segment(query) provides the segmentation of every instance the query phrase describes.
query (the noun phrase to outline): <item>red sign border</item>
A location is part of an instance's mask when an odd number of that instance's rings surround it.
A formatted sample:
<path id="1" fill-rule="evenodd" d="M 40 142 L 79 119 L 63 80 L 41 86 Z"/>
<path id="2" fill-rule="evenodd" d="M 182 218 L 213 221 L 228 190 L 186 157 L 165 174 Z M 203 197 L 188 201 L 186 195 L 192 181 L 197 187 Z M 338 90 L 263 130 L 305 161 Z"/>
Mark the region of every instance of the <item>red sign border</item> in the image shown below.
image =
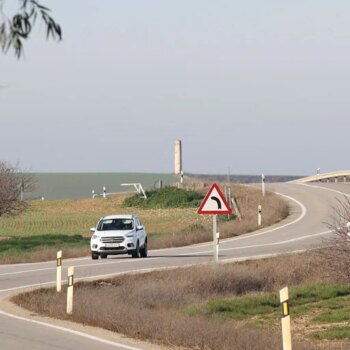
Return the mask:
<path id="1" fill-rule="evenodd" d="M 206 195 L 199 208 L 197 211 L 197 214 L 231 214 L 233 213 L 232 209 L 228 203 L 227 202 L 222 192 L 219 187 L 216 183 L 213 183 L 210 189 Z M 216 210 L 210 211 L 204 211 L 202 210 L 210 196 L 214 188 L 216 189 L 219 195 L 226 206 L 227 209 L 228 207 L 228 210 L 222 211 L 214 211 Z"/>

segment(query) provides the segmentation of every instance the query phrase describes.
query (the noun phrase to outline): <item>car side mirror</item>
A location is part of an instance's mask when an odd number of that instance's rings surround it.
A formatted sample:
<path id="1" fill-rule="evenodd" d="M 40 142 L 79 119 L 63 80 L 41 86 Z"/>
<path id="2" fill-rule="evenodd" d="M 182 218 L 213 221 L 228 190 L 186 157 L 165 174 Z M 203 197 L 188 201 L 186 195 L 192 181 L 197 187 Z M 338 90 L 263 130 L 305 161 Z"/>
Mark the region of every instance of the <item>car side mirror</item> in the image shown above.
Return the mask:
<path id="1" fill-rule="evenodd" d="M 143 230 L 144 227 L 141 225 L 136 227 L 136 231 Z"/>
<path id="2" fill-rule="evenodd" d="M 96 230 L 95 228 L 90 228 L 90 230 L 93 234 Z"/>

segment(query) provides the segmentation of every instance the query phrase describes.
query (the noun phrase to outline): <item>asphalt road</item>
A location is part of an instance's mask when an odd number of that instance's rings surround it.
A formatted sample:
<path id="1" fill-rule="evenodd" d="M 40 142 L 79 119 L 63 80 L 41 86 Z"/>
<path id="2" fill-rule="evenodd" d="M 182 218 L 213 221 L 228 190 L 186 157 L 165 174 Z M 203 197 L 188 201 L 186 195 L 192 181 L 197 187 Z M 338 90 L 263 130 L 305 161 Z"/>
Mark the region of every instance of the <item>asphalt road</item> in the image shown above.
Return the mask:
<path id="1" fill-rule="evenodd" d="M 101 350 L 117 349 L 122 350 L 159 349 L 155 346 L 122 338 L 109 332 L 105 332 L 95 329 L 49 320 L 11 306 L 7 301 L 9 296 L 29 288 L 35 288 L 55 284 L 56 269 L 55 262 L 8 265 L 0 266 L 0 350 L 7 350 L 29 349 L 34 350 L 92 350 L 97 348 Z M 321 244 L 323 240 L 332 234 L 326 224 L 331 222 L 331 218 L 333 211 L 332 207 L 337 205 L 337 200 L 344 200 L 345 196 L 350 196 L 350 183 L 301 185 L 297 184 L 267 184 L 267 190 L 278 192 L 289 200 L 291 210 L 291 214 L 287 219 L 275 226 L 240 237 L 220 241 L 219 261 L 226 261 L 260 257 L 309 249 L 316 247 Z M 98 278 L 123 273 L 146 271 L 153 269 L 170 268 L 213 261 L 213 243 L 206 243 L 187 247 L 150 251 L 148 259 L 133 259 L 126 256 L 120 256 L 103 260 L 94 261 L 89 258 L 63 260 L 63 270 L 62 275 L 66 276 L 68 266 L 75 266 L 75 281 Z"/>

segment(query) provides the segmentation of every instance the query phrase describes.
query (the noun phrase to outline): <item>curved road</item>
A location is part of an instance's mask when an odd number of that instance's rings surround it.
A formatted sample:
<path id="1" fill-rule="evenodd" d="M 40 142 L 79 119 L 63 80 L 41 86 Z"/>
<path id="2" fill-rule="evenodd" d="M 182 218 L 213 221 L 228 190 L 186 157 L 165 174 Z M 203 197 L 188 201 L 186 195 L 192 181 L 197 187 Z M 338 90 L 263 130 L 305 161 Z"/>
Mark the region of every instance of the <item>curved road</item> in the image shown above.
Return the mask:
<path id="1" fill-rule="evenodd" d="M 28 289 L 55 284 L 56 269 L 55 262 L 9 265 L 0 265 L 0 350 L 17 350 L 21 349 L 46 350 L 90 350 L 94 349 L 105 350 L 116 349 L 120 350 L 161 349 L 161 347 L 124 338 L 112 333 L 92 328 L 49 319 L 33 315 L 10 304 L 7 299 L 15 293 Z M 350 196 L 350 184 L 333 183 L 308 185 L 290 184 L 267 184 L 268 190 L 277 192 L 288 199 L 291 207 L 291 215 L 285 220 L 279 224 L 247 235 L 221 241 L 219 261 L 232 261 L 310 249 L 318 246 L 324 238 L 332 234 L 324 223 L 331 222 L 332 206 L 336 205 L 338 200 L 344 200 L 344 196 Z M 122 256 L 105 260 L 93 261 L 89 258 L 72 259 L 63 261 L 63 277 L 67 274 L 67 266 L 75 266 L 75 281 L 82 279 L 94 279 L 122 273 L 146 271 L 153 269 L 168 268 L 208 262 L 212 261 L 212 243 L 206 243 L 187 247 L 150 251 L 149 258 L 145 259 L 133 259 Z"/>

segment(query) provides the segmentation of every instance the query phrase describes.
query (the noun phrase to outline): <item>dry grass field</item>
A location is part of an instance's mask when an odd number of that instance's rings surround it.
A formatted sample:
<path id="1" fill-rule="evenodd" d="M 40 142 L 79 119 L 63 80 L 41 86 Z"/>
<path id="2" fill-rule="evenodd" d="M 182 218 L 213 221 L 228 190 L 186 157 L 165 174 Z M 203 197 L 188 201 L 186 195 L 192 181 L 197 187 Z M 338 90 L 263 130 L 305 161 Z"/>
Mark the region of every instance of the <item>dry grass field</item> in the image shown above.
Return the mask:
<path id="1" fill-rule="evenodd" d="M 278 290 L 286 285 L 291 286 L 291 307 L 293 338 L 293 349 L 298 350 L 344 350 L 350 348 L 349 340 L 331 341 L 317 340 L 317 330 L 331 329 L 329 323 L 317 323 L 315 316 L 323 313 L 319 310 L 328 310 L 336 307 L 337 303 L 350 304 L 350 286 L 332 285 L 341 281 L 332 279 L 332 272 L 324 263 L 321 256 L 315 253 L 302 254 L 231 264 L 208 265 L 136 275 L 123 276 L 91 283 L 76 283 L 74 291 L 75 299 L 73 316 L 67 316 L 65 312 L 66 302 L 66 292 L 58 293 L 52 288 L 38 290 L 17 296 L 14 300 L 19 305 L 41 314 L 100 327 L 132 337 L 170 346 L 180 346 L 187 349 L 224 350 L 268 350 L 281 349 L 280 311 L 278 297 Z"/>
<path id="2" fill-rule="evenodd" d="M 238 204 L 242 217 L 242 221 L 239 221 L 237 217 L 229 221 L 225 220 L 226 216 L 219 217 L 218 229 L 222 239 L 236 236 L 253 231 L 258 229 L 257 213 L 259 203 L 263 208 L 263 219 L 261 228 L 270 226 L 282 220 L 288 216 L 289 210 L 287 202 L 281 197 L 272 193 L 267 193 L 265 197 L 262 197 L 260 189 L 254 187 L 239 185 L 231 185 L 231 192 L 234 196 Z M 158 248 L 174 247 L 204 242 L 212 240 L 212 219 L 210 215 L 196 215 L 197 207 L 191 210 L 197 220 L 187 224 L 186 229 L 182 230 L 176 234 L 167 228 L 168 235 L 160 235 L 156 234 L 155 240 L 151 243 L 153 248 L 160 249 Z M 191 184 L 191 188 L 206 193 L 209 188 L 209 184 L 195 182 Z"/>
<path id="3" fill-rule="evenodd" d="M 0 263 L 30 262 L 54 259 L 57 250 L 64 249 L 66 258 L 89 255 L 89 248 L 90 228 L 95 226 L 100 217 L 114 213 L 133 213 L 139 215 L 143 221 L 149 236 L 150 249 L 154 249 L 186 245 L 212 240 L 212 221 L 211 216 L 197 215 L 197 208 L 144 209 L 133 207 L 123 207 L 124 196 L 113 196 L 105 199 L 61 200 L 30 201 L 28 210 L 19 216 L 13 217 L 1 217 L 0 222 L 0 239 L 4 242 L 0 247 Z M 235 236 L 256 230 L 258 228 L 257 221 L 257 210 L 258 204 L 262 204 L 264 213 L 262 227 L 270 226 L 288 216 L 288 206 L 284 199 L 270 192 L 262 199 L 261 191 L 253 187 L 237 185 L 231 185 L 231 192 L 236 198 L 243 217 L 242 222 L 235 219 L 230 221 L 224 220 L 219 222 L 219 228 L 222 238 Z M 208 184 L 197 182 L 193 182 L 188 186 L 204 193 L 209 189 Z M 72 236 L 77 238 L 71 243 Z"/>

